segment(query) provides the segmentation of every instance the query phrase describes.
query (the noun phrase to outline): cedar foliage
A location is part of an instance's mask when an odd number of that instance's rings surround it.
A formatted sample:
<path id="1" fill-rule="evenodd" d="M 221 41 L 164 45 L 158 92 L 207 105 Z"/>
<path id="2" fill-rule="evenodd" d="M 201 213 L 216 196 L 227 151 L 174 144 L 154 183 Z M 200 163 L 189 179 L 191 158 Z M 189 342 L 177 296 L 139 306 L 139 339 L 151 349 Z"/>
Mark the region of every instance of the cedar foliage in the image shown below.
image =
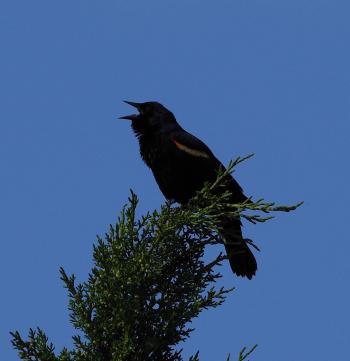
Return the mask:
<path id="1" fill-rule="evenodd" d="M 115 226 L 111 226 L 104 238 L 99 238 L 93 248 L 93 259 L 94 265 L 86 281 L 78 284 L 74 275 L 69 275 L 61 268 L 61 278 L 68 293 L 70 320 L 77 333 L 73 336 L 74 346 L 72 350 L 65 348 L 58 353 L 42 329 L 29 329 L 27 340 L 23 339 L 18 331 L 12 332 L 12 343 L 22 361 L 182 361 L 183 357 L 178 345 L 189 337 L 191 330 L 191 321 L 204 310 L 220 306 L 232 289 L 217 286 L 216 282 L 221 276 L 217 268 L 226 257 L 220 253 L 206 264 L 203 259 L 205 249 L 222 241 L 218 235 L 218 221 L 222 215 L 233 217 L 239 216 L 253 223 L 263 222 L 271 218 L 269 213 L 277 211 L 290 211 L 300 206 L 276 206 L 261 199 L 255 201 L 249 200 L 241 204 L 228 204 L 229 192 L 215 192 L 219 187 L 223 187 L 228 173 L 245 158 L 239 158 L 229 164 L 227 171 L 220 172 L 215 184 L 208 184 L 183 208 L 167 202 L 159 209 L 136 218 L 138 198 L 132 191 L 127 204 L 122 210 Z M 245 360 L 254 350 L 256 346 L 249 350 L 244 347 L 238 356 L 239 361 Z M 198 351 L 189 361 L 200 361 Z"/>

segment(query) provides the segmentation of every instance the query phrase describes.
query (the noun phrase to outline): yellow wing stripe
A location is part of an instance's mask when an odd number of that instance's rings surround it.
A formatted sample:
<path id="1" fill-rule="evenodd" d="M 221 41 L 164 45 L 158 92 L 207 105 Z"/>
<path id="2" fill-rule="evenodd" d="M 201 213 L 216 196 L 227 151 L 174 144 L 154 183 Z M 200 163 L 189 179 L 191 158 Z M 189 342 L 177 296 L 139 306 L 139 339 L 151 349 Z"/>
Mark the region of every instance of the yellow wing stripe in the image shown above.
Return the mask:
<path id="1" fill-rule="evenodd" d="M 173 141 L 178 149 L 179 149 L 191 155 L 198 157 L 209 158 L 209 155 L 206 153 L 205 152 L 190 148 L 173 139 Z"/>

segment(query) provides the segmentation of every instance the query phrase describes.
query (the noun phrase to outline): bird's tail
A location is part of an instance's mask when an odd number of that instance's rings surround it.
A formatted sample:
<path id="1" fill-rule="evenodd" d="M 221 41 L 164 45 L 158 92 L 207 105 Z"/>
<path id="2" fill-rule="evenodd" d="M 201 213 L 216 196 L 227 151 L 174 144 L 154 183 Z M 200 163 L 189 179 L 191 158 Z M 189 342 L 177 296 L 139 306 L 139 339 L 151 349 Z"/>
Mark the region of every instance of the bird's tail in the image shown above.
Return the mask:
<path id="1" fill-rule="evenodd" d="M 256 260 L 252 252 L 248 246 L 246 241 L 242 238 L 240 219 L 231 221 L 230 223 L 224 222 L 224 226 L 222 229 L 222 235 L 224 238 L 224 242 L 230 265 L 233 272 L 238 276 L 246 277 L 250 280 L 254 276 L 257 270 L 257 265 Z"/>

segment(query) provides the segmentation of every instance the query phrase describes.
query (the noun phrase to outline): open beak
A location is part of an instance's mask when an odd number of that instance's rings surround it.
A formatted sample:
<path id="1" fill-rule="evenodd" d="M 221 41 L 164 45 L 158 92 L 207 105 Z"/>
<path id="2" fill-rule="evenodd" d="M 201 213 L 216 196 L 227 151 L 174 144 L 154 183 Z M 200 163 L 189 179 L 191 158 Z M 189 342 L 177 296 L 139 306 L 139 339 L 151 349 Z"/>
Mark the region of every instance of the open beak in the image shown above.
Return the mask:
<path id="1" fill-rule="evenodd" d="M 128 115 L 119 117 L 119 119 L 123 119 L 132 120 L 130 121 L 136 120 L 139 116 L 139 114 L 130 114 L 132 115 Z M 139 111 L 140 111 L 142 103 L 138 103 L 129 101 L 124 101 L 125 103 L 130 105 L 134 107 Z"/>

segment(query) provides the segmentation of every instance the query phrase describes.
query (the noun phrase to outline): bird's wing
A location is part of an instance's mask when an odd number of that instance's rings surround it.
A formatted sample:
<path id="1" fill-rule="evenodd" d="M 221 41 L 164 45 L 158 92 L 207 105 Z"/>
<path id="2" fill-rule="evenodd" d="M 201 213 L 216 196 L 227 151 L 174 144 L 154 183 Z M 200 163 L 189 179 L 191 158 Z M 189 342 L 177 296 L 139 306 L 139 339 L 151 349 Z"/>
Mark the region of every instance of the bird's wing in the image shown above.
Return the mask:
<path id="1" fill-rule="evenodd" d="M 175 133 L 171 138 L 174 145 L 180 150 L 186 153 L 195 157 L 202 158 L 206 158 L 211 160 L 215 160 L 218 162 L 218 166 L 221 164 L 215 157 L 209 148 L 200 140 L 191 134 L 182 130 L 181 132 Z"/>
<path id="2" fill-rule="evenodd" d="M 201 160 L 201 165 L 203 172 L 205 168 L 209 177 L 208 181 L 212 182 L 216 179 L 219 168 L 226 169 L 223 165 L 215 156 L 206 144 L 191 134 L 185 131 L 181 131 L 173 135 L 171 139 L 176 148 L 182 151 L 191 156 L 195 159 Z M 233 195 L 233 202 L 244 202 L 247 198 L 243 193 L 242 189 L 236 180 L 230 175 L 228 181 L 228 183 Z"/>

